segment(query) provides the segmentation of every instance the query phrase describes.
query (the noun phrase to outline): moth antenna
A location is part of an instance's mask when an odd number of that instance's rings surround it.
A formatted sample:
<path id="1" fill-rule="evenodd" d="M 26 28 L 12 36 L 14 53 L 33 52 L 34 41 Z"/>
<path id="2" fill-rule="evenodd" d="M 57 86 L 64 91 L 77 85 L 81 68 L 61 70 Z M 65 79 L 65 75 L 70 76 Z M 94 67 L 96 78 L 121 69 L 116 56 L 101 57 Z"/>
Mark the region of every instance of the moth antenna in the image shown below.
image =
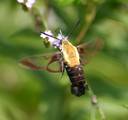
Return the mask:
<path id="1" fill-rule="evenodd" d="M 62 36 L 62 31 L 60 29 L 60 33 Z"/>
<path id="2" fill-rule="evenodd" d="M 68 38 L 70 38 L 73 33 L 76 29 L 80 23 L 80 19 L 78 19 L 72 28 L 69 34 L 68 33 Z"/>
<path id="3" fill-rule="evenodd" d="M 61 40 L 65 38 L 64 37 L 61 30 L 60 29 L 60 33 L 62 37 Z"/>
<path id="4" fill-rule="evenodd" d="M 61 39 L 58 39 L 58 38 L 48 34 L 44 32 L 40 32 L 40 33 L 53 38 L 59 40 Z"/>

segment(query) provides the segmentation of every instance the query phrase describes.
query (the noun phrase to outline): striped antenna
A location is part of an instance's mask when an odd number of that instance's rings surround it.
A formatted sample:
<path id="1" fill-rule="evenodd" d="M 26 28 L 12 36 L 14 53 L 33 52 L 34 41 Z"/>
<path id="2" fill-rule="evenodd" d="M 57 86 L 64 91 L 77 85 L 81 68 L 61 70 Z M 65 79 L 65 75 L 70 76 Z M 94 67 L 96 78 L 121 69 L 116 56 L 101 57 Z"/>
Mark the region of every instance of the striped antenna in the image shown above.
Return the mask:
<path id="1" fill-rule="evenodd" d="M 45 35 L 53 38 L 59 40 L 61 39 L 58 39 L 58 38 L 48 34 L 44 32 L 39 32 Z"/>
<path id="2" fill-rule="evenodd" d="M 78 19 L 74 26 L 72 28 L 69 34 L 68 35 L 69 39 L 74 31 L 75 29 L 76 31 L 76 29 L 80 23 L 80 19 Z"/>

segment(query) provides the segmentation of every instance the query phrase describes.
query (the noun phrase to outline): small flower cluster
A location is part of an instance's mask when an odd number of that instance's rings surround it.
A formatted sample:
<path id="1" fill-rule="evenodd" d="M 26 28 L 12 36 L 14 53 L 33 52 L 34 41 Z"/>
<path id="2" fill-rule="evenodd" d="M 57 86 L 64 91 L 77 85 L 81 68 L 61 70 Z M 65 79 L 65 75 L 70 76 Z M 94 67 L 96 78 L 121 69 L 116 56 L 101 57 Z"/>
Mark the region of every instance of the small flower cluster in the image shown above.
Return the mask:
<path id="1" fill-rule="evenodd" d="M 50 43 L 53 47 L 58 48 L 59 48 L 60 50 L 62 41 L 65 37 L 66 36 L 62 35 L 61 30 L 60 33 L 56 36 L 58 37 L 52 37 L 53 35 L 51 31 L 49 30 L 47 30 L 43 33 L 41 33 L 40 37 L 45 38 L 43 39 L 47 38 L 48 39 L 48 43 L 49 41 Z"/>
<path id="2" fill-rule="evenodd" d="M 33 5 L 36 1 L 37 0 L 17 0 L 18 3 L 21 3 L 25 5 L 26 7 L 31 9 Z"/>

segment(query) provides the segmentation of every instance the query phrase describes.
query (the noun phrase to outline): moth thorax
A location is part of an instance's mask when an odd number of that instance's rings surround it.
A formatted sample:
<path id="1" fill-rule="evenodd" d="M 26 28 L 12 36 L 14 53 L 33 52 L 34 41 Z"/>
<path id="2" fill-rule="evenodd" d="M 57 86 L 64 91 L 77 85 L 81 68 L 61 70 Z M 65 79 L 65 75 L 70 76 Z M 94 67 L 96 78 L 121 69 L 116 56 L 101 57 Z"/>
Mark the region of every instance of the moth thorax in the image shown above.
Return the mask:
<path id="1" fill-rule="evenodd" d="M 62 51 L 64 59 L 64 60 L 70 67 L 74 67 L 78 65 L 80 65 L 79 56 L 79 54 L 76 47 L 71 44 L 68 40 L 63 40 L 62 43 Z"/>

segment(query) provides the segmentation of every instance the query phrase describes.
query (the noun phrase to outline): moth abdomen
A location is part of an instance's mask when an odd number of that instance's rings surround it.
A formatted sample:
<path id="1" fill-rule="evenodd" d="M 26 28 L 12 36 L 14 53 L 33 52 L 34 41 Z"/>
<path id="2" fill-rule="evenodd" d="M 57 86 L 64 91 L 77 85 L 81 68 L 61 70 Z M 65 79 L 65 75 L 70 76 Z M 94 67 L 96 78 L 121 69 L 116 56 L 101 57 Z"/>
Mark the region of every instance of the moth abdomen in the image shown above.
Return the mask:
<path id="1" fill-rule="evenodd" d="M 66 70 L 72 85 L 71 86 L 71 90 L 72 94 L 77 95 L 75 96 L 80 96 L 85 94 L 85 90 L 88 89 L 87 84 L 87 82 L 85 80 L 84 73 L 83 69 L 81 65 L 78 65 L 74 67 L 69 67 L 67 64 L 66 66 Z"/>

